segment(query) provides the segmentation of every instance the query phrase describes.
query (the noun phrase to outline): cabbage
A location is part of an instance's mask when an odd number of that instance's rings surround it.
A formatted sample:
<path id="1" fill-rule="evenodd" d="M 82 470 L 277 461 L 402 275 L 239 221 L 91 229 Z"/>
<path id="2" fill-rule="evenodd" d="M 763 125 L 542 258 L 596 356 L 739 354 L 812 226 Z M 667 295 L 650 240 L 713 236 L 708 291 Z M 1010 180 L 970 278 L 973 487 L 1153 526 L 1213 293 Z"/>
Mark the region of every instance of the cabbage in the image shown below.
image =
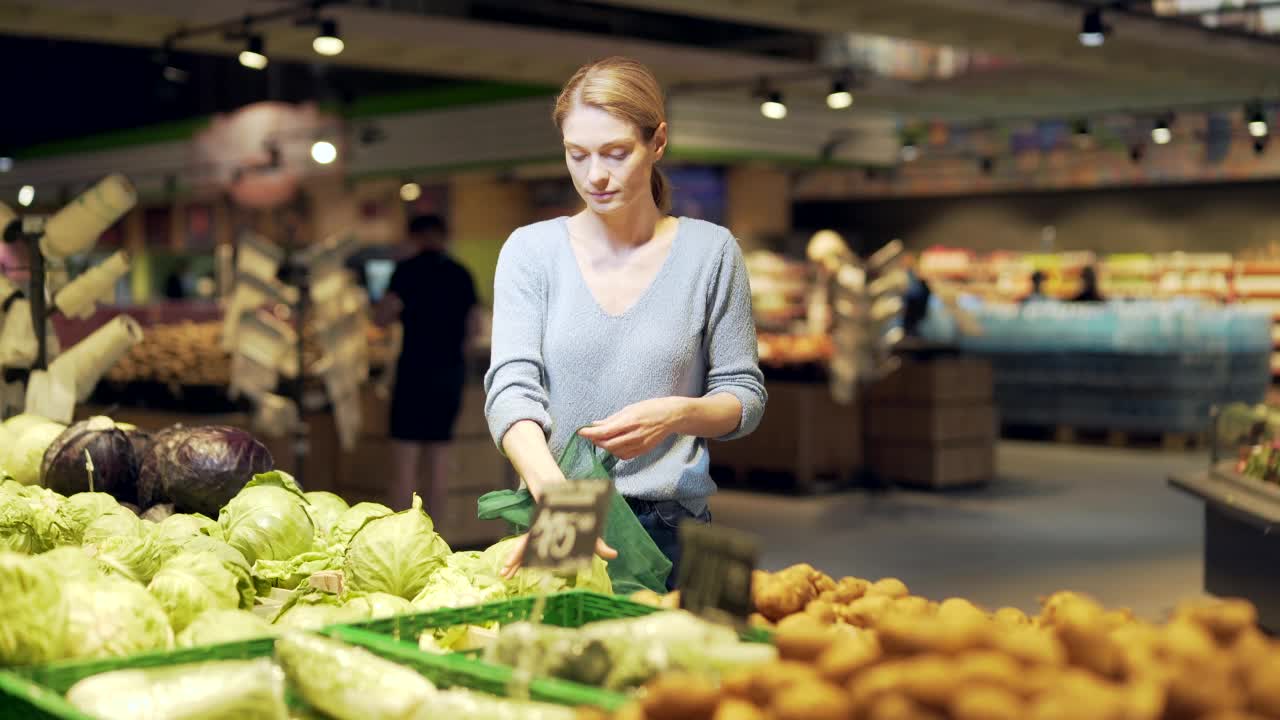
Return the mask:
<path id="1" fill-rule="evenodd" d="M 177 555 L 165 562 L 148 585 L 149 592 L 158 599 L 170 618 L 170 624 L 175 631 L 180 632 L 200 613 L 209 609 L 238 609 L 241 600 L 237 575 L 215 556 L 202 553 L 186 553 Z"/>
<path id="2" fill-rule="evenodd" d="M 211 516 L 228 503 L 257 474 L 269 472 L 273 466 L 273 460 L 267 448 L 246 431 L 228 426 L 201 426 L 177 431 L 166 438 L 158 452 L 149 452 L 144 462 L 144 471 L 150 463 L 150 472 L 159 478 L 163 496 L 172 501 L 179 512 L 196 512 Z M 154 488 L 148 487 L 148 493 L 154 493 Z"/>
<path id="3" fill-rule="evenodd" d="M 312 551 L 284 560 L 259 560 L 254 563 L 252 570 L 253 578 L 268 587 L 274 587 L 291 590 L 315 573 L 330 570 L 341 570 L 343 561 L 342 557 L 319 551 Z"/>
<path id="4" fill-rule="evenodd" d="M 55 493 L 39 487 L 21 485 L 12 481 L 5 481 L 0 487 L 0 549 L 29 554 L 39 554 L 60 545 L 75 542 L 62 515 L 62 509 L 65 499 Z"/>
<path id="5" fill-rule="evenodd" d="M 120 535 L 107 537 L 94 544 L 84 546 L 105 572 L 111 575 L 116 575 L 144 585 L 150 582 L 166 557 L 165 546 L 160 543 L 149 533 L 142 533 L 135 535 Z"/>
<path id="6" fill-rule="evenodd" d="M 288 677 L 290 684 L 309 705 L 338 720 L 405 720 L 437 716 L 429 713 L 429 703 L 437 692 L 435 686 L 419 673 L 360 648 L 354 647 L 332 639 L 303 633 L 288 633 L 276 641 L 276 657 Z M 440 715 L 437 717 L 465 717 L 461 716 Z"/>
<path id="7" fill-rule="evenodd" d="M 17 482 L 27 485 L 39 485 L 41 481 L 41 468 L 45 452 L 66 427 L 62 424 L 47 420 L 41 423 L 35 423 L 26 428 L 9 447 L 7 454 L 0 463 Z"/>
<path id="8" fill-rule="evenodd" d="M 170 542 L 196 535 L 205 535 L 222 540 L 222 531 L 217 522 L 205 516 L 197 514 L 174 514 L 161 520 L 153 531 L 159 538 Z"/>
<path id="9" fill-rule="evenodd" d="M 241 553 L 222 540 L 203 535 L 193 535 L 168 545 L 166 559 L 181 553 L 193 553 L 206 554 L 217 558 L 230 570 L 235 574 L 237 581 L 237 589 L 240 595 L 240 609 L 253 609 L 257 595 L 254 581 L 252 577 L 249 565 Z"/>
<path id="10" fill-rule="evenodd" d="M 78 580 L 93 580 L 103 575 L 102 570 L 98 563 L 91 554 L 92 549 L 88 550 L 80 547 L 62 546 L 36 556 L 37 560 L 48 573 L 61 581 Z"/>
<path id="11" fill-rule="evenodd" d="M 563 576 L 539 569 L 521 567 L 512 578 L 504 580 L 510 597 L 531 595 L 543 592 L 559 592 L 572 589 L 586 590 L 606 594 L 613 594 L 612 584 L 609 578 L 607 563 L 597 556 L 593 556 L 591 568 Z M 503 540 L 487 549 L 480 556 L 491 574 L 498 575 L 513 550 L 514 544 L 519 540 L 518 536 Z"/>
<path id="12" fill-rule="evenodd" d="M 117 504 L 114 508 L 108 506 L 102 514 L 85 526 L 80 539 L 81 543 L 87 545 L 100 543 L 108 538 L 126 536 L 141 536 L 149 529 L 140 519 L 125 507 Z"/>
<path id="13" fill-rule="evenodd" d="M 279 471 L 255 476 L 219 513 L 219 524 L 228 543 L 241 552 L 251 564 L 259 560 L 286 560 L 311 550 L 314 542 L 314 526 L 308 513 L 307 501 L 290 476 Z"/>
<path id="14" fill-rule="evenodd" d="M 361 502 L 342 513 L 333 526 L 329 533 L 329 542 L 334 544 L 347 545 L 355 534 L 371 519 L 383 517 L 395 514 L 392 509 L 382 504 L 369 502 Z"/>
<path id="15" fill-rule="evenodd" d="M 347 502 L 333 493 L 321 491 L 312 491 L 304 494 L 310 504 L 312 518 L 316 526 L 317 536 L 327 540 L 328 534 L 341 515 L 349 509 Z"/>
<path id="16" fill-rule="evenodd" d="M 15 440 L 23 434 L 29 429 L 38 425 L 42 425 L 54 422 L 46 417 L 34 414 L 27 413 L 23 413 L 4 420 L 0 425 Z"/>
<path id="17" fill-rule="evenodd" d="M 67 428 L 50 444 L 43 455 L 41 475 L 43 485 L 65 495 L 94 491 L 107 493 L 123 502 L 134 502 L 136 498 L 136 465 L 133 446 L 125 432 L 119 429 L 109 417 L 94 416 Z M 88 462 L 91 457 L 91 470 Z"/>
<path id="18" fill-rule="evenodd" d="M 412 604 L 415 610 L 422 611 L 469 606 L 507 598 L 507 590 L 500 578 L 469 575 L 455 568 L 446 566 L 433 573 L 421 592 L 413 599 Z"/>
<path id="19" fill-rule="evenodd" d="M 144 507 L 170 502 L 164 491 L 163 473 L 176 461 L 172 459 L 172 451 L 186 439 L 186 429 L 180 424 L 165 429 L 151 436 L 145 448 L 137 456 L 138 468 L 137 491 L 139 503 Z M 139 448 L 135 444 L 135 452 Z"/>
<path id="20" fill-rule="evenodd" d="M 286 603 L 275 619 L 274 624 L 280 628 L 300 630 L 317 630 L 331 625 L 355 622 L 368 619 L 366 613 L 368 607 L 344 606 L 338 596 L 321 593 L 314 593 L 291 599 L 291 603 Z"/>
<path id="21" fill-rule="evenodd" d="M 215 661 L 154 668 L 119 670 L 91 676 L 77 683 L 67 693 L 67 700 L 87 715 L 104 720 L 264 720 L 286 720 L 289 716 L 286 704 L 283 672 L 266 657 L 252 660 Z"/>
<path id="22" fill-rule="evenodd" d="M 421 498 L 415 494 L 411 508 L 400 513 L 368 521 L 355 535 L 348 546 L 344 568 L 348 589 L 359 592 L 383 592 L 409 599 L 415 597 L 425 586 L 431 574 L 444 565 L 450 549 L 443 539 L 434 531 L 432 521 L 422 510 Z"/>
<path id="23" fill-rule="evenodd" d="M 344 608 L 360 613 L 362 618 L 369 619 L 383 618 L 412 613 L 416 610 L 411 602 L 397 596 L 377 592 L 349 597 L 343 604 Z"/>
<path id="24" fill-rule="evenodd" d="M 0 551 L 0 630 L 0 666 L 42 663 L 57 659 L 62 655 L 64 644 L 63 634 L 66 624 L 66 606 L 57 580 L 37 558 L 17 553 Z"/>
<path id="25" fill-rule="evenodd" d="M 105 492 L 83 492 L 71 496 L 61 505 L 60 514 L 63 522 L 75 544 L 83 542 L 84 531 L 91 524 L 104 515 L 114 513 L 119 514 L 123 513 L 131 515 L 119 505 L 115 498 Z"/>
<path id="26" fill-rule="evenodd" d="M 66 657 L 96 658 L 128 655 L 141 652 L 170 649 L 173 642 L 173 633 L 163 607 L 142 585 L 120 578 L 105 578 L 92 581 L 67 583 L 62 587 L 66 609 Z"/>
<path id="27" fill-rule="evenodd" d="M 211 609 L 196 615 L 185 628 L 176 636 L 176 646 L 181 647 L 189 647 L 233 642 L 277 635 L 278 630 L 254 613 L 246 610 Z"/>

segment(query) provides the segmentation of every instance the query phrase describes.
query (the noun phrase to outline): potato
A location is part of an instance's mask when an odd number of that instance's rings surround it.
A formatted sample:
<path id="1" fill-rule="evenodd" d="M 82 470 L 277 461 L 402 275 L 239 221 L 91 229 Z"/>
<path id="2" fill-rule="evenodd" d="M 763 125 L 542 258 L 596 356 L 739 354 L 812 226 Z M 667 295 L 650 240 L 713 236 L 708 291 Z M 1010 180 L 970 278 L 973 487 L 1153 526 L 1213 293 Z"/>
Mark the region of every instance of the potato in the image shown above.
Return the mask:
<path id="1" fill-rule="evenodd" d="M 930 615 L 936 612 L 932 604 L 928 599 L 917 596 L 908 596 L 894 600 L 891 606 L 892 611 L 910 615 Z"/>
<path id="2" fill-rule="evenodd" d="M 775 695 L 770 707 L 770 713 L 775 720 L 849 720 L 852 716 L 854 708 L 848 695 L 836 687 L 821 681 L 798 684 L 782 689 Z"/>
<path id="3" fill-rule="evenodd" d="M 639 703 L 629 703 L 614 714 L 613 720 L 657 720 L 652 716 L 647 716 L 644 707 Z"/>
<path id="4" fill-rule="evenodd" d="M 714 683 L 699 675 L 684 673 L 666 673 L 647 685 L 645 694 L 641 701 L 646 717 L 674 720 L 710 720 L 719 702 L 720 692 Z"/>
<path id="5" fill-rule="evenodd" d="M 895 693 L 891 693 L 878 698 L 868 707 L 862 710 L 861 717 L 867 720 L 943 720 L 944 716 L 920 705 L 905 695 Z"/>
<path id="6" fill-rule="evenodd" d="M 864 635 L 851 638 L 843 638 L 834 643 L 818 657 L 816 664 L 817 671 L 825 680 L 844 686 L 859 672 L 877 661 L 880 657 L 880 649 L 877 641 Z"/>
<path id="7" fill-rule="evenodd" d="M 767 720 L 768 716 L 761 710 L 749 702 L 734 698 L 721 700 L 711 720 Z"/>
<path id="8" fill-rule="evenodd" d="M 1173 663 L 1173 676 L 1168 686 L 1167 713 L 1172 716 L 1197 718 L 1212 713 L 1243 708 L 1247 700 L 1245 691 L 1236 681 L 1234 670 L 1229 658 L 1224 655 L 1218 659 L 1199 662 L 1176 659 Z"/>
<path id="9" fill-rule="evenodd" d="M 895 598 L 906 597 L 909 593 L 907 586 L 900 580 L 896 578 L 884 578 L 871 585 L 866 591 L 866 595 L 877 595 Z"/>
<path id="10" fill-rule="evenodd" d="M 835 598 L 839 603 L 847 604 L 864 596 L 872 584 L 868 581 L 860 578 L 852 577 L 846 577 L 839 580 L 834 591 Z"/>
<path id="11" fill-rule="evenodd" d="M 1216 644 L 1210 632 L 1197 622 L 1184 618 L 1178 618 L 1165 625 L 1157 642 L 1157 651 L 1162 659 L 1184 661 L 1194 664 L 1203 664 L 1211 661 L 1218 652 Z"/>
<path id="12" fill-rule="evenodd" d="M 1055 635 L 1047 631 L 1031 627 L 1004 627 L 989 636 L 989 641 L 992 648 L 1005 653 L 1023 663 L 1030 665 L 1041 665 L 1058 666 L 1066 663 L 1066 650 Z"/>
<path id="13" fill-rule="evenodd" d="M 868 595 L 853 601 L 842 609 L 838 607 L 836 611 L 839 617 L 847 623 L 856 627 L 865 628 L 875 627 L 881 618 L 894 602 L 892 598 L 882 595 Z"/>
<path id="14" fill-rule="evenodd" d="M 911 660 L 902 675 L 902 688 L 916 701 L 939 709 L 946 708 L 960 687 L 960 680 L 952 663 L 940 657 L 926 656 Z"/>
<path id="15" fill-rule="evenodd" d="M 856 709 L 870 707 L 879 697 L 892 693 L 903 691 L 907 666 L 905 661 L 881 662 L 856 675 L 847 687 Z"/>
<path id="16" fill-rule="evenodd" d="M 758 667 L 752 676 L 746 696 L 748 700 L 760 707 L 769 707 L 777 693 L 786 688 L 801 685 L 808 685 L 821 682 L 821 679 L 812 665 L 802 663 L 785 661 Z"/>
<path id="17" fill-rule="evenodd" d="M 966 685 L 987 685 L 1012 689 L 1020 687 L 1019 679 L 1023 671 L 1016 660 L 1009 656 L 993 650 L 977 650 L 964 653 L 956 658 L 954 668 L 960 682 Z"/>
<path id="18" fill-rule="evenodd" d="M 1244 682 L 1248 698 L 1247 707 L 1254 712 L 1271 717 L 1280 717 L 1280 654 L 1275 653 L 1246 669 L 1244 675 Z"/>
<path id="19" fill-rule="evenodd" d="M 1002 607 L 993 614 L 992 619 L 996 622 L 1007 625 L 1022 626 L 1029 626 L 1031 622 L 1030 618 L 1022 611 L 1016 608 L 1010 607 Z"/>
<path id="20" fill-rule="evenodd" d="M 748 624 L 752 627 L 767 629 L 771 629 L 774 627 L 774 623 L 764 616 L 759 613 L 752 613 L 748 619 Z"/>
<path id="21" fill-rule="evenodd" d="M 991 686 L 978 685 L 960 690 L 952 699 L 949 707 L 952 720 L 1020 720 L 1024 715 L 1024 709 L 1021 700 L 1009 690 Z"/>
<path id="22" fill-rule="evenodd" d="M 837 620 L 835 606 L 830 603 L 824 602 L 820 600 L 814 600 L 806 606 L 804 613 L 816 619 L 820 622 L 826 625 L 834 624 Z"/>
<path id="23" fill-rule="evenodd" d="M 937 613 L 939 617 L 944 619 L 957 618 L 965 620 L 972 618 L 986 619 L 987 615 L 970 602 L 960 598 L 948 598 L 939 605 Z"/>
<path id="24" fill-rule="evenodd" d="M 1200 624 L 1208 630 L 1219 644 L 1226 645 L 1231 644 L 1240 633 L 1257 626 L 1257 611 L 1254 605 L 1247 600 L 1235 598 L 1191 601 L 1178 607 L 1177 616 L 1191 620 Z"/>
<path id="25" fill-rule="evenodd" d="M 812 615 L 805 613 L 791 616 L 780 622 L 775 631 L 773 639 L 782 660 L 793 660 L 803 662 L 812 662 L 833 644 L 839 636 L 833 628 L 823 624 Z"/>

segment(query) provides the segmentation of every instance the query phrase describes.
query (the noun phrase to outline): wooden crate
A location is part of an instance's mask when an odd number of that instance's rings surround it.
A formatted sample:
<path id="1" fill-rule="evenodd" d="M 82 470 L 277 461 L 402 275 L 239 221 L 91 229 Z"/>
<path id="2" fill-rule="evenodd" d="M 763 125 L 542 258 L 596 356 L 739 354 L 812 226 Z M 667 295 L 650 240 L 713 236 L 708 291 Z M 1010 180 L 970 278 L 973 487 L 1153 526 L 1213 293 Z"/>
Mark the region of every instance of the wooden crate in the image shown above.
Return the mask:
<path id="1" fill-rule="evenodd" d="M 872 468 L 878 475 L 901 484 L 929 488 L 940 488 L 983 484 L 991 480 L 995 472 L 995 447 L 992 441 L 967 444 L 937 445 L 884 444 L 870 446 L 869 453 Z"/>
<path id="2" fill-rule="evenodd" d="M 998 420 L 995 405 L 989 402 L 976 402 L 971 404 L 944 405 L 940 404 L 928 404 L 913 406 L 876 406 L 871 409 L 867 420 L 869 437 L 877 441 L 884 440 L 935 444 L 971 440 L 981 440 L 992 443 L 998 435 Z"/>
<path id="3" fill-rule="evenodd" d="M 873 406 L 885 404 L 893 405 L 900 404 L 990 402 L 994 393 L 993 375 L 990 364 L 984 359 L 965 357 L 937 358 L 926 361 L 905 361 L 900 368 L 869 388 L 868 397 Z"/>

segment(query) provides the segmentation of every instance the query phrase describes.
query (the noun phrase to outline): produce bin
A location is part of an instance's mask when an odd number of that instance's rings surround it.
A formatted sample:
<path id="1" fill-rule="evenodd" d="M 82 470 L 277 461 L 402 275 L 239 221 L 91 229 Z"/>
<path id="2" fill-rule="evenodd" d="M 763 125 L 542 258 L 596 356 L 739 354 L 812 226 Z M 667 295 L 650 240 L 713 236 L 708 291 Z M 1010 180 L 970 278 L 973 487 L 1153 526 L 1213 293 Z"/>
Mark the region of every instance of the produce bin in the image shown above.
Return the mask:
<path id="1" fill-rule="evenodd" d="M 114 670 L 150 668 L 219 660 L 245 660 L 270 656 L 274 649 L 274 638 L 262 639 L 170 651 L 138 654 L 124 658 L 69 661 L 0 671 L 0 699 L 6 716 L 37 719 L 94 720 L 64 699 L 63 695 L 81 679 Z M 509 668 L 494 666 L 460 655 L 433 655 L 381 635 L 353 628 L 333 627 L 322 633 L 353 645 L 359 645 L 384 658 L 415 670 L 441 688 L 462 687 L 505 697 L 512 672 Z M 529 699 L 574 706 L 593 705 L 612 711 L 627 701 L 619 694 L 557 680 L 535 679 L 529 685 Z M 302 717 L 314 717 L 302 700 L 287 689 L 286 698 L 291 708 Z"/>

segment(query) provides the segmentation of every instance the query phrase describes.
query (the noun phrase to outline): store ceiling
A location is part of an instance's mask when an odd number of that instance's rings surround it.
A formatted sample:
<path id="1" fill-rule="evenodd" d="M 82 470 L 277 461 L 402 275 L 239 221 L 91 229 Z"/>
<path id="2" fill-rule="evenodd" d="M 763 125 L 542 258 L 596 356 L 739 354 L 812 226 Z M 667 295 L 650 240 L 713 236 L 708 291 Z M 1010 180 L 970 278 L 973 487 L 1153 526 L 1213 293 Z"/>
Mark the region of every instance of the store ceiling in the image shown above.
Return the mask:
<path id="1" fill-rule="evenodd" d="M 829 79 L 812 71 L 852 60 L 860 66 L 892 54 L 921 58 L 949 57 L 953 72 L 912 74 L 881 67 L 861 84 L 856 107 L 882 109 L 916 117 L 995 118 L 1014 116 L 1072 117 L 1089 113 L 1151 111 L 1192 103 L 1233 102 L 1277 91 L 1274 68 L 1280 67 L 1280 40 L 1242 37 L 1155 19 L 1108 13 L 1114 32 L 1104 48 L 1084 49 L 1077 39 L 1084 4 L 1067 0 L 601 0 L 370 0 L 324 10 L 340 20 L 347 50 L 331 62 L 348 69 L 402 79 L 380 83 L 372 74 L 353 83 L 373 87 L 456 78 L 557 85 L 586 59 L 611 54 L 629 54 L 651 65 L 677 92 L 740 97 L 750 93 L 759 77 L 790 77 L 782 86 L 790 97 L 820 103 Z M 0 0 L 0 33 L 155 48 L 174 30 L 295 4 L 273 0 L 206 0 L 197 4 L 165 0 Z M 310 46 L 314 30 L 285 21 L 263 26 L 274 67 L 320 65 Z M 282 83 L 224 71 L 194 80 L 280 96 Z M 179 49 L 232 59 L 241 46 L 214 33 L 182 41 Z M 883 36 L 918 41 L 886 54 Z M 85 113 L 86 132 L 92 131 L 93 113 Z"/>

